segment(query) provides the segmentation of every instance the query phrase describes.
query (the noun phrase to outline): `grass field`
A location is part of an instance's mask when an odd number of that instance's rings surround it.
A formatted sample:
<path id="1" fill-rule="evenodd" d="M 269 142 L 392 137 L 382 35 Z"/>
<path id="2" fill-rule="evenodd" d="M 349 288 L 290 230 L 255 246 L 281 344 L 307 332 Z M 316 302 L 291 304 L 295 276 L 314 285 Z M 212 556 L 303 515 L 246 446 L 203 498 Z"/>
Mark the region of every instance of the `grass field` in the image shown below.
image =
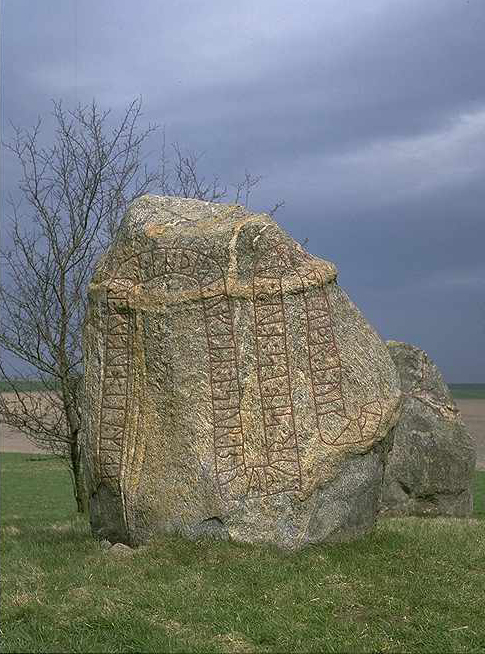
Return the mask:
<path id="1" fill-rule="evenodd" d="M 299 553 L 284 553 L 268 547 L 205 541 L 190 543 L 175 537 L 164 538 L 123 558 L 106 552 L 92 539 L 85 519 L 75 517 L 68 472 L 54 459 L 44 455 L 3 454 L 2 459 L 2 652 L 237 652 L 483 652 L 485 648 L 485 473 L 477 473 L 475 514 L 473 519 L 396 519 L 381 521 L 372 535 L 352 544 L 310 547 Z"/>

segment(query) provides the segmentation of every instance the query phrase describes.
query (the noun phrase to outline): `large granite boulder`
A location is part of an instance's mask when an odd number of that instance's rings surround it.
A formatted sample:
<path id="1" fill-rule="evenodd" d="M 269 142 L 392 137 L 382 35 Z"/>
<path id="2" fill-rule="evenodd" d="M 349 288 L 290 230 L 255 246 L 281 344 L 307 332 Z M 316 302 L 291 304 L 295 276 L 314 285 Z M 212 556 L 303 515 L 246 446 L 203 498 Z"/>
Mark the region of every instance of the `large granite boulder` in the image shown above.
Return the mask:
<path id="1" fill-rule="evenodd" d="M 402 342 L 390 341 L 386 344 L 401 376 L 403 396 L 402 414 L 393 430 L 393 445 L 386 467 L 382 492 L 382 513 L 391 515 L 468 516 L 472 509 L 472 495 L 471 486 L 475 463 L 475 451 L 472 437 L 465 426 L 451 394 L 438 369 L 422 349 Z"/>
<path id="2" fill-rule="evenodd" d="M 399 378 L 386 346 L 337 284 L 335 266 L 308 254 L 266 214 L 251 214 L 244 207 L 145 195 L 130 205 L 117 238 L 99 264 L 89 288 L 89 306 L 85 327 L 85 446 L 92 528 L 98 536 L 130 544 L 144 543 L 152 534 L 176 531 L 192 538 L 200 535 L 254 542 L 271 542 L 289 549 L 324 540 L 348 539 L 368 530 L 376 518 L 386 450 L 385 438 L 397 419 L 400 402 Z"/>

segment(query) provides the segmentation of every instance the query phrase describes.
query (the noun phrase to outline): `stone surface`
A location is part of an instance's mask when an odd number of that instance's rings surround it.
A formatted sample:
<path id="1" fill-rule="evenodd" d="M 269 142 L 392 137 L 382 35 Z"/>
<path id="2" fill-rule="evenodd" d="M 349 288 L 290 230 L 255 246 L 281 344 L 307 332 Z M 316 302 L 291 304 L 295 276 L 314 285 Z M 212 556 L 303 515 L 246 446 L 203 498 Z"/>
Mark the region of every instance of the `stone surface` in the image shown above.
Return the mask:
<path id="1" fill-rule="evenodd" d="M 98 537 L 138 545 L 157 533 L 179 532 L 192 539 L 200 536 L 272 543 L 293 549 L 310 542 L 351 538 L 370 529 L 376 517 L 386 449 L 384 441 L 398 414 L 400 391 L 398 374 L 385 345 L 337 284 L 335 266 L 310 255 L 267 215 L 249 213 L 243 207 L 144 195 L 129 208 L 116 241 L 99 263 L 89 289 L 89 305 L 85 328 L 85 447 L 92 529 Z"/>
<path id="2" fill-rule="evenodd" d="M 134 550 L 126 544 L 117 542 L 107 549 L 105 551 L 112 556 L 118 557 L 122 557 L 131 556 L 134 552 Z"/>
<path id="3" fill-rule="evenodd" d="M 467 516 L 472 508 L 471 482 L 475 466 L 475 451 L 472 438 L 464 424 L 450 392 L 437 367 L 421 349 L 402 342 L 389 341 L 387 345 L 401 377 L 403 396 L 403 404 L 401 416 L 393 430 L 393 445 L 386 467 L 382 492 L 382 514 Z"/>

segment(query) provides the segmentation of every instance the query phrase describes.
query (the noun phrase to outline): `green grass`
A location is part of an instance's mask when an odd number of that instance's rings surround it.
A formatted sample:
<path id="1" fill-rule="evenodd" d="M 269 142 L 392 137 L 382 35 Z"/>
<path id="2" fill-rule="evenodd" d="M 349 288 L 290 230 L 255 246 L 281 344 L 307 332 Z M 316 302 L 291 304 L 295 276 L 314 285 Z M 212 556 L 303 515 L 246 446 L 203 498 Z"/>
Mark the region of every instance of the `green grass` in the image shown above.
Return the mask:
<path id="1" fill-rule="evenodd" d="M 210 541 L 188 542 L 176 537 L 164 538 L 121 559 L 105 552 L 91 537 L 86 521 L 75 516 L 68 473 L 53 457 L 15 454 L 2 455 L 2 651 L 9 652 L 465 652 L 485 651 L 485 472 L 476 473 L 476 515 L 471 519 L 391 519 L 380 522 L 372 535 L 351 544 L 310 547 L 298 553 L 286 553 L 267 547 Z"/>
<path id="2" fill-rule="evenodd" d="M 448 384 L 454 398 L 457 399 L 485 399 L 485 384 Z"/>
<path id="3" fill-rule="evenodd" d="M 485 471 L 475 471 L 474 496 L 474 515 L 477 517 L 481 517 L 485 519 Z"/>

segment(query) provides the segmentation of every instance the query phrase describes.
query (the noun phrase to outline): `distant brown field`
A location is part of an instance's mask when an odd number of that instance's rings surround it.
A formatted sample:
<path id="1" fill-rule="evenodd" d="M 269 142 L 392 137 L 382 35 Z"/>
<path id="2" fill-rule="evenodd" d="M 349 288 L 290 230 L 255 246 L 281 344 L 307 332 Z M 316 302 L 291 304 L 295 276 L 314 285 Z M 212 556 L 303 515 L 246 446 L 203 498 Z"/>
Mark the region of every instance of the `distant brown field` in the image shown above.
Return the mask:
<path id="1" fill-rule="evenodd" d="M 485 400 L 481 399 L 457 399 L 456 403 L 462 414 L 463 420 L 467 425 L 475 439 L 477 451 L 477 468 L 485 471 Z M 26 437 L 16 430 L 11 428 L 4 424 L 0 424 L 0 452 L 13 452 L 36 453 L 43 451 L 28 441 Z"/>
<path id="2" fill-rule="evenodd" d="M 32 443 L 20 432 L 16 429 L 4 424 L 0 422 L 0 452 L 10 452 L 33 453 L 46 452 Z M 28 394 L 36 402 L 41 401 L 45 408 L 48 406 L 48 394 L 39 392 L 33 392 Z M 2 396 L 6 397 L 8 401 L 15 401 L 15 394 L 11 392 L 7 393 L 2 393 Z"/>

